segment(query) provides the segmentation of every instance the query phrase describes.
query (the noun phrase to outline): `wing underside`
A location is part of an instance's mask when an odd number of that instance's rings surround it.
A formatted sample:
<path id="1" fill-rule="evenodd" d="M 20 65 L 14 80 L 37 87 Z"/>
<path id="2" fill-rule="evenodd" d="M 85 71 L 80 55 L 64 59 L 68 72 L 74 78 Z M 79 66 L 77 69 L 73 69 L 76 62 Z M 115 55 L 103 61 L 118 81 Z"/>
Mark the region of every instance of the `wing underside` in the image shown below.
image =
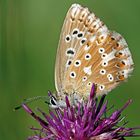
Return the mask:
<path id="1" fill-rule="evenodd" d="M 73 4 L 70 8 L 66 16 L 62 29 L 60 37 L 59 46 L 57 51 L 55 71 L 55 84 L 58 92 L 65 92 L 71 94 L 76 91 L 79 95 L 84 96 L 89 95 L 91 87 L 94 82 L 97 86 L 97 96 L 100 95 L 105 94 L 114 88 L 120 83 L 126 79 L 133 69 L 133 62 L 131 56 L 131 54 L 123 37 L 119 33 L 109 31 L 104 23 L 86 8 L 84 8 L 77 4 Z"/>

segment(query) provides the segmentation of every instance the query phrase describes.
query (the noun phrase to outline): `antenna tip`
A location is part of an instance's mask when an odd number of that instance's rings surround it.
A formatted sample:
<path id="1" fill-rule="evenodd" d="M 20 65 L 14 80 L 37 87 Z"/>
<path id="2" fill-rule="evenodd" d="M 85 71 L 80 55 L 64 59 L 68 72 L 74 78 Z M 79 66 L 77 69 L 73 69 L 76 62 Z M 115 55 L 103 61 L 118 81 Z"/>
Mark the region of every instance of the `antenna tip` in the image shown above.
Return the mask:
<path id="1" fill-rule="evenodd" d="M 51 104 L 47 101 L 44 102 L 49 105 Z"/>
<path id="2" fill-rule="evenodd" d="M 13 111 L 15 111 L 21 108 L 21 106 L 18 106 L 14 108 Z"/>

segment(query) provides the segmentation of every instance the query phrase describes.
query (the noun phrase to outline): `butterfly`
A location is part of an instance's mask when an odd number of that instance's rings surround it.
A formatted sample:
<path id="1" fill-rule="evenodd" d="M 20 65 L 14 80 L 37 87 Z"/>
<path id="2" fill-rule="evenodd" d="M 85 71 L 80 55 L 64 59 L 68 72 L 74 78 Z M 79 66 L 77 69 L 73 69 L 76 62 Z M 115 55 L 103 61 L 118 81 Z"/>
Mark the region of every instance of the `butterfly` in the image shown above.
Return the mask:
<path id="1" fill-rule="evenodd" d="M 124 38 L 118 33 L 114 31 L 110 31 L 104 23 L 97 17 L 87 9 L 78 4 L 73 4 L 68 11 L 61 31 L 59 44 L 56 57 L 55 72 L 55 84 L 57 92 L 56 98 L 53 100 L 51 100 L 52 105 L 58 105 L 63 106 L 66 94 L 70 99 L 70 101 L 74 103 L 81 100 L 86 100 L 90 93 L 93 82 L 96 86 L 96 96 L 102 95 L 106 94 L 116 87 L 122 82 L 125 81 L 133 70 L 133 62 L 131 54 L 126 42 Z"/>

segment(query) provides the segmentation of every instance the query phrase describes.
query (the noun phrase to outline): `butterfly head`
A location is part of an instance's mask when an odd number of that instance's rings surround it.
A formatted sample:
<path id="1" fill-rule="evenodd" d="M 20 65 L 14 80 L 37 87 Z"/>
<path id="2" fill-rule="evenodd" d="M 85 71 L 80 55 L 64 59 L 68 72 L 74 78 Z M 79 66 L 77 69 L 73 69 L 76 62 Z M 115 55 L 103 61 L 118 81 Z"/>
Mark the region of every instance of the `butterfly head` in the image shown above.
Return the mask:
<path id="1" fill-rule="evenodd" d="M 66 107 L 66 98 L 67 96 L 71 105 L 76 105 L 80 102 L 82 102 L 86 100 L 88 98 L 85 98 L 81 96 L 79 96 L 79 94 L 75 92 L 74 92 L 70 94 L 66 93 L 67 92 L 61 93 L 59 93 L 55 94 L 55 95 L 49 92 L 49 96 L 50 100 L 49 105 L 50 107 L 55 109 L 58 108 L 62 108 Z"/>

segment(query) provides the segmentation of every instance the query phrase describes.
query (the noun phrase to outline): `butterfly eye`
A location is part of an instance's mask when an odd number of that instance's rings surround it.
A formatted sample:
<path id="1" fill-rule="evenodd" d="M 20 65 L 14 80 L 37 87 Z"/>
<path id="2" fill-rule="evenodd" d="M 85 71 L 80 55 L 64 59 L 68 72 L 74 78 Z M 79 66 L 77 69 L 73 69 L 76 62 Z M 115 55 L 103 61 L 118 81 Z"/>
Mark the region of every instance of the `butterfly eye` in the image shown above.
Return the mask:
<path id="1" fill-rule="evenodd" d="M 76 74 L 73 70 L 70 74 L 71 79 L 72 78 L 75 78 L 76 76 Z"/>
<path id="2" fill-rule="evenodd" d="M 58 104 L 56 98 L 53 96 L 51 96 L 50 99 L 50 106 L 53 108 L 58 108 Z"/>
<path id="3" fill-rule="evenodd" d="M 106 74 L 106 70 L 105 69 L 101 69 L 100 72 L 101 75 L 105 75 Z"/>
<path id="4" fill-rule="evenodd" d="M 80 60 L 76 60 L 74 64 L 77 68 L 78 67 L 81 65 L 81 61 Z"/>
<path id="5" fill-rule="evenodd" d="M 71 36 L 69 35 L 67 35 L 65 39 L 65 40 L 67 43 L 71 41 Z"/>
<path id="6" fill-rule="evenodd" d="M 52 105 L 56 105 L 57 104 L 56 100 L 52 97 L 50 100 L 50 102 Z"/>
<path id="7" fill-rule="evenodd" d="M 85 56 L 85 60 L 90 60 L 91 58 L 91 56 L 88 52 Z"/>
<path id="8" fill-rule="evenodd" d="M 105 86 L 104 85 L 100 85 L 99 88 L 100 90 L 104 90 Z"/>
<path id="9" fill-rule="evenodd" d="M 105 49 L 103 48 L 99 48 L 99 53 L 104 53 L 105 51 Z"/>

